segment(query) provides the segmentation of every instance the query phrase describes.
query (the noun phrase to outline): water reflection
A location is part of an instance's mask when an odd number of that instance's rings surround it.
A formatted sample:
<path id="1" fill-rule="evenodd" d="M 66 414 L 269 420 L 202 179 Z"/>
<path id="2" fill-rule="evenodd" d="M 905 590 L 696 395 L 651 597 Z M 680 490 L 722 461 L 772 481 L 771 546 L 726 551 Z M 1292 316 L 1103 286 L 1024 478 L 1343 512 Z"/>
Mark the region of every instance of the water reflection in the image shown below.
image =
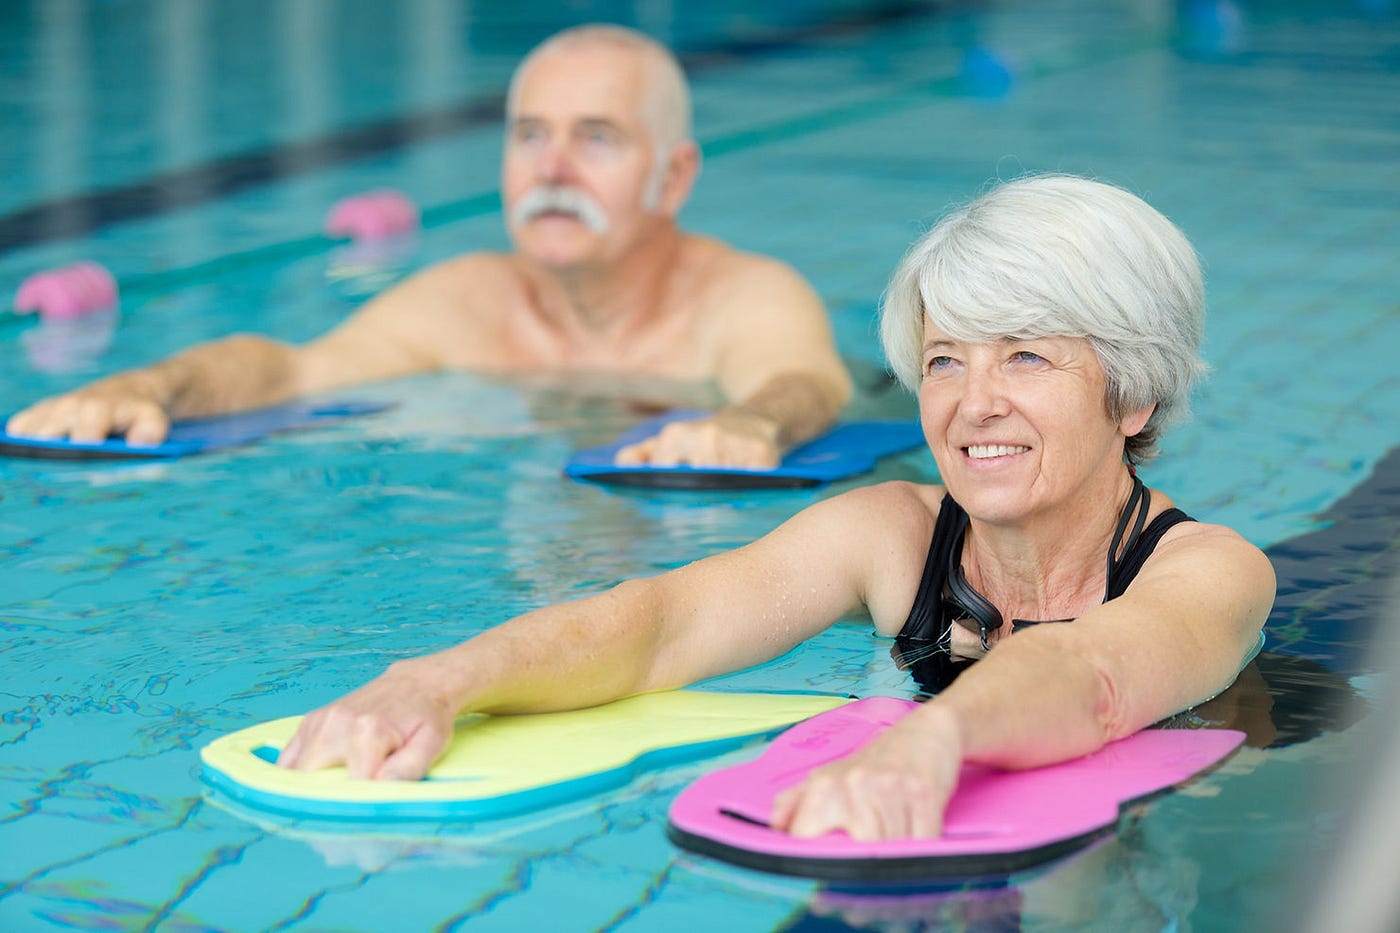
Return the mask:
<path id="1" fill-rule="evenodd" d="M 111 308 L 68 319 L 41 319 L 37 325 L 21 333 L 19 339 L 31 367 L 40 372 L 58 374 L 82 373 L 96 371 L 101 357 L 111 346 L 120 317 L 117 308 Z"/>

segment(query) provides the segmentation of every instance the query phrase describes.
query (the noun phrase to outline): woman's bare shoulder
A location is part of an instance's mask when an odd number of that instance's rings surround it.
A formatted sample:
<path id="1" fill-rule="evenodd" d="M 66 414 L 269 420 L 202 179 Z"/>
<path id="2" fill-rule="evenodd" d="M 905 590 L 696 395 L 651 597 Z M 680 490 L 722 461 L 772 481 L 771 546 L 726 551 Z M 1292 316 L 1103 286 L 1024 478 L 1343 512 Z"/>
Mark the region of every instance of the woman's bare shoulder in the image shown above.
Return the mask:
<path id="1" fill-rule="evenodd" d="M 908 522 L 921 526 L 930 525 L 937 517 L 945 491 L 942 486 L 904 481 L 887 481 L 854 489 L 841 494 L 830 501 L 841 501 L 844 508 L 856 514 L 867 513 L 885 522 L 892 521 L 900 523 Z"/>

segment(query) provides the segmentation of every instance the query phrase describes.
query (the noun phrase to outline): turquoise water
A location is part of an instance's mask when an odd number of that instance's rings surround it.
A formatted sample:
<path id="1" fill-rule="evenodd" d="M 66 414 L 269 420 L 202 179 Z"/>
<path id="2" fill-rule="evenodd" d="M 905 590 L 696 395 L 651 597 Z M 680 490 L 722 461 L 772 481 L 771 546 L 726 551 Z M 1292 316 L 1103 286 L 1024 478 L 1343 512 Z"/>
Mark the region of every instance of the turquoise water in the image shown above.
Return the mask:
<path id="1" fill-rule="evenodd" d="M 1249 724 L 1254 745 L 1188 791 L 1149 803 L 1096 849 L 993 889 L 850 893 L 680 855 L 663 837 L 665 808 L 683 784 L 717 762 L 661 770 L 615 792 L 531 816 L 475 826 L 411 826 L 362 832 L 241 812 L 199 783 L 197 748 L 223 732 L 312 708 L 363 682 L 392 660 L 442 647 L 524 610 L 686 562 L 761 535 L 800 508 L 843 489 L 719 496 L 609 491 L 559 477 L 569 450 L 609 438 L 636 415 L 578 390 L 523 388 L 455 374 L 357 389 L 356 396 L 398 402 L 394 411 L 203 458 L 153 466 L 0 462 L 0 645 L 0 929 L 609 930 L 932 928 L 1160 930 L 1268 929 L 1295 897 L 1304 866 L 1337 843 L 1342 805 L 1314 792 L 1350 763 L 1363 740 L 1353 703 L 1374 694 L 1379 663 L 1364 651 L 1394 571 L 1400 272 L 1400 20 L 1391 5 L 1051 2 L 945 9 L 850 4 L 572 4 L 567 14 L 431 0 L 399 4 L 211 3 L 33 0 L 0 11 L 0 112 L 9 140 L 0 154 L 0 286 L 52 265 L 88 258 L 108 264 L 125 286 L 119 319 L 79 330 L 0 322 L 0 409 L 240 328 L 299 340 L 322 331 L 391 279 L 446 254 L 504 245 L 495 191 L 500 123 L 460 115 L 495 102 L 512 62 L 541 35 L 574 20 L 604 18 L 639 24 L 687 51 L 707 163 L 685 224 L 795 264 L 827 299 L 844 350 L 865 385 L 856 413 L 908 414 L 910 401 L 881 388 L 871 315 L 888 272 L 919 230 L 992 179 L 1049 169 L 1092 174 L 1137 190 L 1181 225 L 1199 248 L 1208 273 L 1210 381 L 1146 478 L 1202 519 L 1230 524 L 1271 552 L 1282 584 L 1267 651 L 1226 720 Z M 853 618 L 774 664 L 718 680 L 717 688 L 907 694 L 912 689 L 862 621 Z M 383 184 L 403 188 L 424 206 L 428 225 L 411 252 L 366 260 L 315 236 L 333 199 Z M 934 478 L 924 454 L 884 463 L 876 478 Z"/>

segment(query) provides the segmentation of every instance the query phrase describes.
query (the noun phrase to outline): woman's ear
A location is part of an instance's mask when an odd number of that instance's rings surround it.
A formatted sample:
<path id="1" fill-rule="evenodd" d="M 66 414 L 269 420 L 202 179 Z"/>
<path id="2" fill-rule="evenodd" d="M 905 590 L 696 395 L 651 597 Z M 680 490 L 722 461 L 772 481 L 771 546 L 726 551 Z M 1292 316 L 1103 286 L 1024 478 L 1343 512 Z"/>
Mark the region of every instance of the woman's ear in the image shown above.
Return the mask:
<path id="1" fill-rule="evenodd" d="M 1133 437 L 1141 432 L 1155 410 L 1155 403 L 1144 408 L 1127 413 L 1120 421 L 1120 429 L 1124 437 Z"/>

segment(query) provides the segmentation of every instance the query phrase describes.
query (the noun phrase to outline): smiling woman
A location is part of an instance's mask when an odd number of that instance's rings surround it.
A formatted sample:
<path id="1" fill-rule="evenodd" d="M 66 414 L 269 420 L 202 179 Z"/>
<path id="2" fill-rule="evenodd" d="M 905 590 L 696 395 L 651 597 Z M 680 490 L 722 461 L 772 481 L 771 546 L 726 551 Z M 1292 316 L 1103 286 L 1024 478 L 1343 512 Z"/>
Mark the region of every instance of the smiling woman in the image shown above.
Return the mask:
<path id="1" fill-rule="evenodd" d="M 889 354 L 910 382 L 909 361 L 924 353 L 919 398 L 925 433 L 948 486 L 888 483 L 828 498 L 747 547 L 588 598 L 531 612 L 443 652 L 396 664 L 367 686 L 308 716 L 282 754 L 281 765 L 310 770 L 345 762 L 356 777 L 420 777 L 443 750 L 455 717 L 462 711 L 519 712 L 574 708 L 685 684 L 773 659 L 863 605 L 881 634 L 898 636 L 908 664 L 980 660 L 926 704 L 849 758 L 827 765 L 777 799 L 773 824 L 801 836 L 840 828 L 863 839 L 934 836 L 964 761 L 1022 769 L 1085 754 L 1218 692 L 1234 679 L 1255 645 L 1274 594 L 1274 576 L 1263 554 L 1230 529 L 1195 522 L 1135 479 L 1126 447 L 1154 418 L 1180 412 L 1196 363 L 1201 311 L 1199 270 L 1184 238 L 1160 215 L 1128 193 L 1083 179 L 1045 176 L 1008 184 L 940 223 L 906 258 L 889 292 L 884 331 Z M 1176 377 L 1136 383 L 1114 368 L 1142 352 L 1174 363 Z M 1010 254 L 998 292 L 980 283 L 980 271 Z M 1015 620 L 1075 620 L 1030 627 Z"/>
<path id="2" fill-rule="evenodd" d="M 1126 442 L 1128 461 L 1138 464 L 1154 456 L 1160 432 L 1186 418 L 1191 388 L 1204 369 L 1198 355 L 1204 324 L 1204 289 L 1195 252 L 1183 234 L 1166 218 L 1126 190 L 1074 177 L 1046 175 L 1003 186 L 947 217 L 912 249 L 890 284 L 881 323 L 883 345 L 895 373 L 911 391 L 918 383 L 935 332 L 964 343 L 1011 342 L 1060 337 L 1081 338 L 1089 343 L 1106 380 L 1108 412 L 1115 421 L 1135 410 L 1149 409 L 1150 417 Z"/>

